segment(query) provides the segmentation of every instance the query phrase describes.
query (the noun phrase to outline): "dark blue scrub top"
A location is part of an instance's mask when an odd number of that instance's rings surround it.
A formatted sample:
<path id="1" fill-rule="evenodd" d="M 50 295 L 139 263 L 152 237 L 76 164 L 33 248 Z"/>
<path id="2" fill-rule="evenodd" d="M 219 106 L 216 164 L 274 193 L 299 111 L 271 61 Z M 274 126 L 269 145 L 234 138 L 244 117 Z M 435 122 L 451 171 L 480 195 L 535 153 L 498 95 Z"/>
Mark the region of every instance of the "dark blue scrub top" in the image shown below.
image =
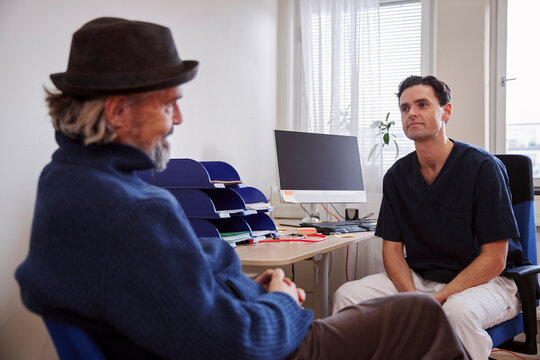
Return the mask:
<path id="1" fill-rule="evenodd" d="M 452 140 L 454 147 L 440 172 L 431 185 L 428 185 L 421 173 L 416 152 L 411 153 L 396 162 L 387 172 L 383 181 L 383 198 L 375 234 L 386 240 L 405 243 L 408 266 L 426 279 L 439 282 L 448 283 L 480 254 L 481 245 L 498 240 L 509 239 L 509 253 L 507 259 L 507 267 L 518 266 L 528 262 L 523 257 L 518 231 L 511 204 L 511 196 L 505 167 L 498 159 L 484 150 L 465 143 Z"/>

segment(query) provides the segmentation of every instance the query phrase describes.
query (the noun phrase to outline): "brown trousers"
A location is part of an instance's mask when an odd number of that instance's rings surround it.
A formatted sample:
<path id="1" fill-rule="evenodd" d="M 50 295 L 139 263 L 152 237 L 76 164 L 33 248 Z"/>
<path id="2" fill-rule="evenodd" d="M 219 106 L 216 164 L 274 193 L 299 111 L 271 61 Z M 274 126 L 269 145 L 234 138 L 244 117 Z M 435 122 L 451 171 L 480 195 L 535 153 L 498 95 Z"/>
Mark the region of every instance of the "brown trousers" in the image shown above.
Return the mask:
<path id="1" fill-rule="evenodd" d="M 314 320 L 306 337 L 295 352 L 290 355 L 288 359 L 336 359 L 406 360 L 450 360 L 471 359 L 453 331 L 440 305 L 428 295 L 413 293 L 404 293 L 370 300 L 343 309 L 337 314 L 327 318 Z"/>

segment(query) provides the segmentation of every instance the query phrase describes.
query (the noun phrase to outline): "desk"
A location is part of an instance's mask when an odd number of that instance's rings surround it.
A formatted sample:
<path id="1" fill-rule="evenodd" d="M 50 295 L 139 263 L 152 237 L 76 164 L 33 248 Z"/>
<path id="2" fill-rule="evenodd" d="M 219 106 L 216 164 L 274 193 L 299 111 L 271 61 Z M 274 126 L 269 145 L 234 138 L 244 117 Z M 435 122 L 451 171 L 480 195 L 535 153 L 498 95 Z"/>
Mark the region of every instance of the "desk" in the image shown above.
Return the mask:
<path id="1" fill-rule="evenodd" d="M 331 235 L 324 241 L 314 243 L 294 242 L 262 243 L 253 245 L 237 246 L 236 251 L 243 265 L 267 267 L 274 267 L 282 265 L 286 265 L 303 260 L 310 259 L 314 262 L 315 275 L 314 292 L 314 305 L 315 317 L 320 318 L 328 317 L 328 252 L 361 241 L 374 238 L 374 232 L 360 232 L 356 233 L 347 234 L 347 237 L 342 237 Z"/>

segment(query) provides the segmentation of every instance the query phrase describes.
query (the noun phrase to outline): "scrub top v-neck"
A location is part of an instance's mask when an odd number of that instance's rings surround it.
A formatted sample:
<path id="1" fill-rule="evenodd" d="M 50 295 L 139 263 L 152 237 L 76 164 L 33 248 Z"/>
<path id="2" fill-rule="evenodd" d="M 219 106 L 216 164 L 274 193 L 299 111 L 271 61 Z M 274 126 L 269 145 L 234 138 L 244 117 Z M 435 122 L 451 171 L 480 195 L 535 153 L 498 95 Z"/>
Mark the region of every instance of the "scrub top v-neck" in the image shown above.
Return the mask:
<path id="1" fill-rule="evenodd" d="M 376 234 L 386 240 L 405 243 L 408 265 L 426 279 L 446 283 L 450 281 L 479 255 L 483 244 L 504 239 L 510 239 L 507 266 L 521 265 L 524 260 L 518 238 L 518 232 L 511 205 L 511 198 L 506 170 L 500 161 L 484 150 L 465 143 L 452 140 L 454 145 L 442 168 L 432 183 L 428 184 L 421 172 L 416 152 L 411 153 L 396 162 L 386 173 L 383 183 L 383 196 Z"/>

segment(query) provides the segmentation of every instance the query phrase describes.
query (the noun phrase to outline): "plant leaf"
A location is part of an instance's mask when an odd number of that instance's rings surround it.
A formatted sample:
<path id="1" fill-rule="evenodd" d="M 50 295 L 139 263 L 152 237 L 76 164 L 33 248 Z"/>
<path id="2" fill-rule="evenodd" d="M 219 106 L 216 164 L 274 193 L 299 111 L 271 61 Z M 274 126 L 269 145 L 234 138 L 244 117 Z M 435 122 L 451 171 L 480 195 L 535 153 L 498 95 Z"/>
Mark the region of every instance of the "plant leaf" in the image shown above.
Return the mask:
<path id="1" fill-rule="evenodd" d="M 383 140 L 386 145 L 390 144 L 389 143 L 390 138 L 389 133 L 385 133 L 383 136 Z"/>

